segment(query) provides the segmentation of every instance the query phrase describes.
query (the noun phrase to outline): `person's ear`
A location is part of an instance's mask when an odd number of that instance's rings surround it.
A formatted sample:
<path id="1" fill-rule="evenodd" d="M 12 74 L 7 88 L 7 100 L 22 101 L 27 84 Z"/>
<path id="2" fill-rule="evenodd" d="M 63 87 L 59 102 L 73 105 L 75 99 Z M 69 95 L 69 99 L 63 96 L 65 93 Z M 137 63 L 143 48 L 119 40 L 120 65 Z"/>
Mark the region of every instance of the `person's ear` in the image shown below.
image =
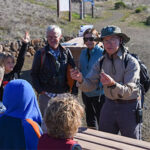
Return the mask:
<path id="1" fill-rule="evenodd" d="M 123 42 L 123 40 L 120 36 L 120 44 L 124 43 Z"/>

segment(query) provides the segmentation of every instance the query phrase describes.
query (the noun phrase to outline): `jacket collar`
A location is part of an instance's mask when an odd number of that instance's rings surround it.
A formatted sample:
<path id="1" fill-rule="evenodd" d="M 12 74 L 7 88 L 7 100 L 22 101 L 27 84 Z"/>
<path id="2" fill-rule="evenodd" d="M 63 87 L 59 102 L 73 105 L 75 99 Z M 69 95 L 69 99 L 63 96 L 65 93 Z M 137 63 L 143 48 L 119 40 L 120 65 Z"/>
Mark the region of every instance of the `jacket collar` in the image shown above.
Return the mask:
<path id="1" fill-rule="evenodd" d="M 60 51 L 62 51 L 66 50 L 65 46 L 64 48 L 60 43 L 59 46 L 58 46 Z M 46 52 L 48 52 L 50 47 L 48 43 L 45 47 Z"/>
<path id="2" fill-rule="evenodd" d="M 97 45 L 91 50 L 90 51 L 87 47 L 87 55 L 88 53 L 92 55 L 93 54 L 95 53 L 98 48 L 98 45 Z"/>
<path id="3" fill-rule="evenodd" d="M 120 47 L 115 56 L 112 57 L 120 57 L 118 58 L 122 59 L 124 54 L 122 48 Z M 104 52 L 104 57 L 108 57 L 109 59 L 107 51 L 105 54 Z"/>

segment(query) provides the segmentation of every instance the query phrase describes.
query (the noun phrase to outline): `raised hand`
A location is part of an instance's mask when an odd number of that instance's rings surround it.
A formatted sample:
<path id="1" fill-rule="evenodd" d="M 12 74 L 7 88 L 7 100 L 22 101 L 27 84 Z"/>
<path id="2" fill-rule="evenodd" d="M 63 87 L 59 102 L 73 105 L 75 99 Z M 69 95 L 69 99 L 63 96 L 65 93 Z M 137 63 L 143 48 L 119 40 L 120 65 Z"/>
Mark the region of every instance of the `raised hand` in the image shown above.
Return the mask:
<path id="1" fill-rule="evenodd" d="M 113 78 L 112 78 L 108 75 L 106 73 L 102 72 L 100 75 L 100 80 L 103 85 L 111 86 L 115 84 L 116 83 Z"/>
<path id="2" fill-rule="evenodd" d="M 72 79 L 76 80 L 80 83 L 81 83 L 83 79 L 82 74 L 78 69 L 72 68 L 74 69 L 70 69 L 71 77 Z"/>
<path id="3" fill-rule="evenodd" d="M 22 39 L 23 42 L 26 43 L 30 42 L 30 37 L 29 32 L 26 31 L 24 37 Z"/>

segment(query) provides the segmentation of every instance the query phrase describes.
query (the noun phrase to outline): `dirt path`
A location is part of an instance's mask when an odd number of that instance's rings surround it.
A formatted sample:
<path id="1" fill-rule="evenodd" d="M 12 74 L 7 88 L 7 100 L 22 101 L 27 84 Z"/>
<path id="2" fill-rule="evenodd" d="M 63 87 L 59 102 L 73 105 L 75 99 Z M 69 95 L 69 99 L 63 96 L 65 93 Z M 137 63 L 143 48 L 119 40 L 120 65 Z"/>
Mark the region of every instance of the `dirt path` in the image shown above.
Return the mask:
<path id="1" fill-rule="evenodd" d="M 116 22 L 117 22 L 125 15 L 123 13 L 119 12 L 119 14 L 116 10 L 115 12 L 112 12 L 110 17 L 107 18 L 102 21 L 95 23 L 94 25 L 97 30 L 98 28 L 100 32 L 100 29 L 107 25 L 116 24 Z"/>

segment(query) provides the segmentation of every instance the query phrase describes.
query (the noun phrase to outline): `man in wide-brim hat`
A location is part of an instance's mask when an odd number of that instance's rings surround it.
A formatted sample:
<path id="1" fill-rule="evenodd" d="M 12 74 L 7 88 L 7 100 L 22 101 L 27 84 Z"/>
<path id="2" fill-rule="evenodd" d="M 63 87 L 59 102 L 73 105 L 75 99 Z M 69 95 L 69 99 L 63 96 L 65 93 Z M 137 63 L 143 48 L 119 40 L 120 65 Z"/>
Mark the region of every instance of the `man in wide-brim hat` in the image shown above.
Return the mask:
<path id="1" fill-rule="evenodd" d="M 104 27 L 101 31 L 101 34 L 100 41 L 104 41 L 103 40 L 104 37 L 116 35 L 122 38 L 122 41 L 125 43 L 129 42 L 130 39 L 126 34 L 122 33 L 120 28 L 116 26 L 112 25 Z"/>
<path id="2" fill-rule="evenodd" d="M 102 131 L 112 133 L 117 135 L 120 130 L 121 135 L 137 139 L 141 138 L 141 132 L 140 124 L 136 118 L 136 110 L 137 106 L 140 106 L 140 90 L 139 86 L 140 72 L 140 67 L 136 59 L 127 53 L 126 49 L 124 46 L 130 39 L 126 34 L 122 33 L 120 28 L 113 25 L 104 27 L 101 31 L 101 35 L 100 39 L 103 43 L 105 52 L 102 58 L 97 61 L 93 66 L 90 73 L 84 78 L 81 73 L 77 70 L 71 69 L 71 77 L 77 81 L 79 87 L 82 91 L 87 92 L 91 91 L 97 88 L 100 81 L 103 85 L 104 91 L 105 96 L 106 96 L 104 104 L 101 111 L 99 129 Z M 128 54 L 128 62 L 125 68 L 124 60 Z"/>
<path id="3" fill-rule="evenodd" d="M 101 31 L 101 34 L 100 41 L 104 42 L 102 43 L 105 44 L 105 49 L 109 55 L 112 55 L 119 50 L 120 46 L 124 45 L 125 43 L 129 42 L 130 39 L 126 34 L 122 33 L 120 28 L 116 26 L 112 25 L 104 27 Z M 119 45 L 118 43 L 119 41 Z"/>

